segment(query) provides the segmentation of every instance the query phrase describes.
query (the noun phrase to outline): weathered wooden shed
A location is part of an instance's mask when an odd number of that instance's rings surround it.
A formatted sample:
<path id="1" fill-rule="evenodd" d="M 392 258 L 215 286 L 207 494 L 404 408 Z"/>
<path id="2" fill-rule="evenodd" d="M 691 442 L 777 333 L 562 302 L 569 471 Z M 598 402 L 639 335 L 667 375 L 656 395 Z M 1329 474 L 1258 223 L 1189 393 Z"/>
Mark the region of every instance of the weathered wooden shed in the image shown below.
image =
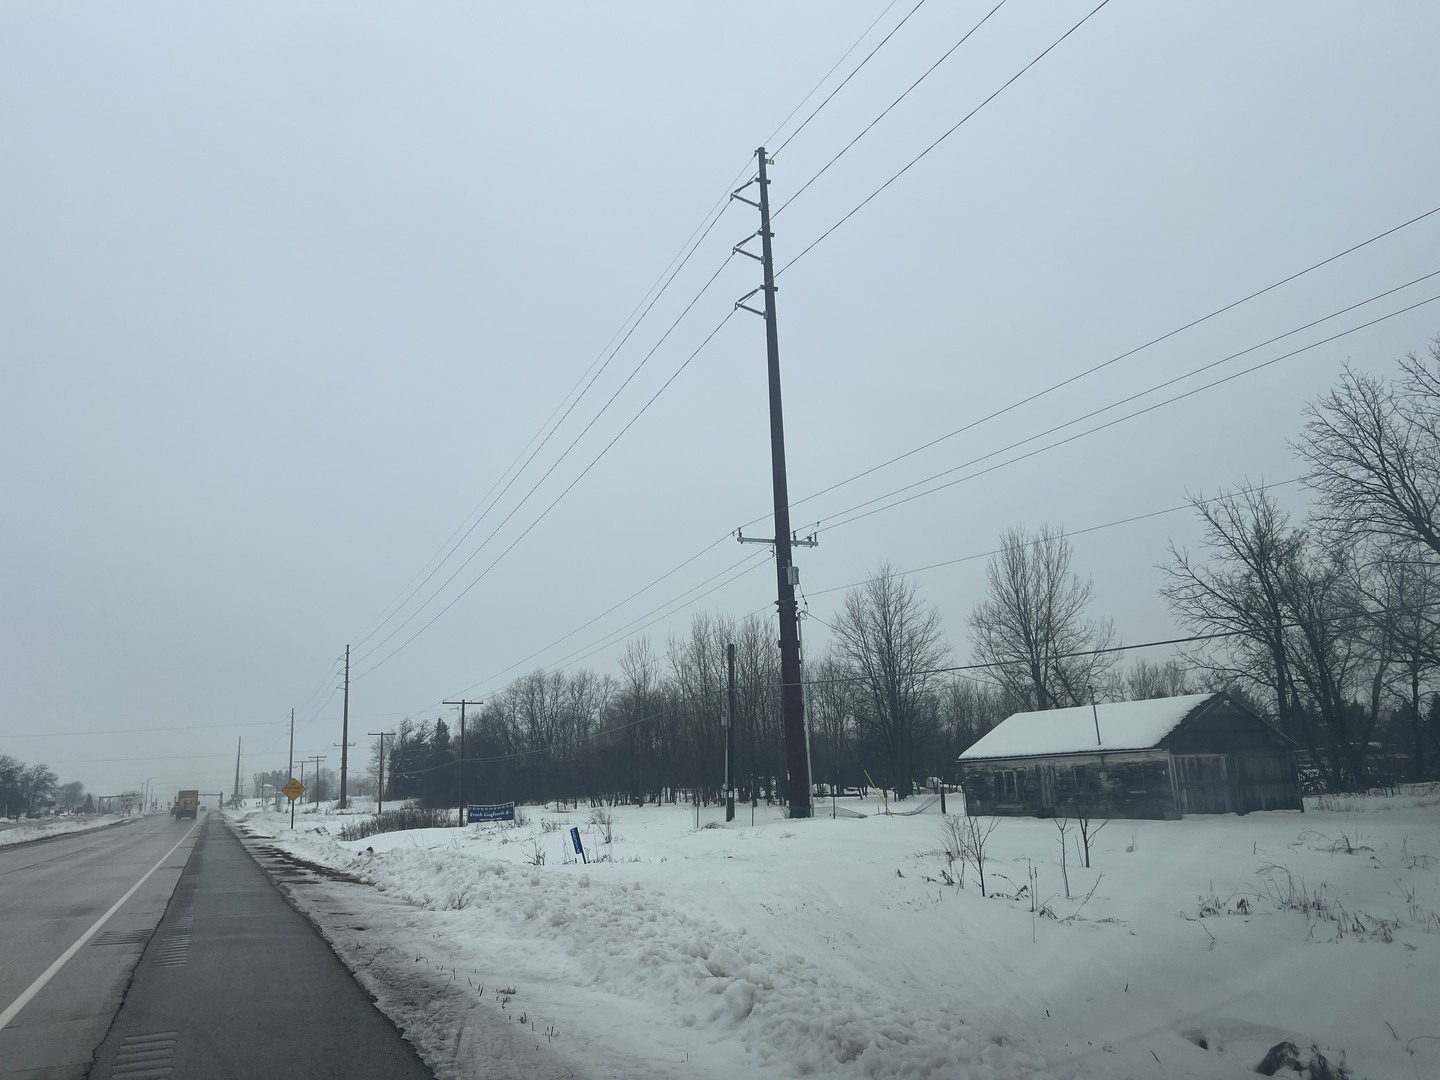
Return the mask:
<path id="1" fill-rule="evenodd" d="M 1094 817 L 1177 819 L 1186 814 L 1247 813 L 1256 810 L 1303 809 L 1296 763 L 1296 744 L 1244 705 L 1223 692 L 1012 714 L 959 756 L 959 767 L 969 815 L 1074 816 L 1082 812 Z"/>

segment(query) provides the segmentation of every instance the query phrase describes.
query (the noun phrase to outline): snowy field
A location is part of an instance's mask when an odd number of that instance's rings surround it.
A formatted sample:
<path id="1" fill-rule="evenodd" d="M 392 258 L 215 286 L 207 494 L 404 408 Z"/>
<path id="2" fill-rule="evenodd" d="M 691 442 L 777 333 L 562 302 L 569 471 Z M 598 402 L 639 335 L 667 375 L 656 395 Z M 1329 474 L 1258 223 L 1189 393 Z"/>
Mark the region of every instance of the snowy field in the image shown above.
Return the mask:
<path id="1" fill-rule="evenodd" d="M 0 847 L 77 832 L 87 831 L 114 825 L 126 819 L 122 816 L 111 814 L 104 815 L 58 816 L 33 819 L 22 819 L 17 822 L 0 820 Z"/>
<path id="2" fill-rule="evenodd" d="M 1162 822 L 1110 821 L 1095 838 L 1091 870 L 1083 868 L 1071 828 L 1065 888 L 1054 822 L 1003 818 L 988 840 L 984 899 L 973 866 L 950 860 L 938 805 L 914 816 L 885 816 L 878 801 L 849 802 L 810 821 L 786 821 L 779 809 L 742 807 L 729 827 L 720 808 L 689 806 L 569 810 L 522 808 L 523 822 L 389 833 L 343 843 L 332 835 L 351 817 L 302 813 L 292 834 L 287 815 L 248 810 L 243 828 L 308 861 L 344 870 L 365 882 L 286 885 L 441 1078 L 907 1077 L 1251 1077 L 1269 1050 L 1284 1040 L 1371 1080 L 1440 1077 L 1440 791 L 1433 786 L 1399 795 L 1326 798 L 1306 810 Z M 590 864 L 570 851 L 570 827 L 579 826 Z"/>

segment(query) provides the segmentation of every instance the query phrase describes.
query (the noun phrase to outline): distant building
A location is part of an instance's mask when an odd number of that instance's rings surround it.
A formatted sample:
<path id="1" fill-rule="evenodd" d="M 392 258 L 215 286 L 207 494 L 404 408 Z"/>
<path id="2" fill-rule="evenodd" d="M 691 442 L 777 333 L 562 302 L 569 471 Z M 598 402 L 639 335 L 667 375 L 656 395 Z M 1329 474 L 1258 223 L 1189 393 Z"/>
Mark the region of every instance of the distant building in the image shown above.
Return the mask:
<path id="1" fill-rule="evenodd" d="M 1245 813 L 1256 810 L 1303 809 L 1296 762 L 1297 744 L 1224 692 L 1012 714 L 959 756 L 960 775 L 969 815 L 1076 816 L 1079 811 L 1094 817 L 1177 819 L 1186 814 Z"/>

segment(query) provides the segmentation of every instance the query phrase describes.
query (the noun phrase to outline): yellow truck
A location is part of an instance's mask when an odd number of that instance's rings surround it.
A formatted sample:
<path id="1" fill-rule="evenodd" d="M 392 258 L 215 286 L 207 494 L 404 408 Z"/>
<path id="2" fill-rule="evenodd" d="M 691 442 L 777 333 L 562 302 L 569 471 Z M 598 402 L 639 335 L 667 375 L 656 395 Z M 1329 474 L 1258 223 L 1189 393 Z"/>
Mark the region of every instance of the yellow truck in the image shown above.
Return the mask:
<path id="1" fill-rule="evenodd" d="M 176 819 L 189 818 L 196 818 L 199 801 L 199 790 L 184 789 L 179 791 L 172 812 Z"/>

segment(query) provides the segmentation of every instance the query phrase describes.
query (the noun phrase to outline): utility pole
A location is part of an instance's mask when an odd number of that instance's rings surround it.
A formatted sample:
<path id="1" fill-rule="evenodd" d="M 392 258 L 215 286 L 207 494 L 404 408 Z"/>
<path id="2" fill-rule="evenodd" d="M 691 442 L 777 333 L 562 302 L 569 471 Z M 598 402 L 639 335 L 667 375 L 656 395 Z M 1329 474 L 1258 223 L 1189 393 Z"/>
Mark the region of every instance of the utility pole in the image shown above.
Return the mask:
<path id="1" fill-rule="evenodd" d="M 351 743 L 346 746 L 340 746 L 340 744 L 332 744 L 332 747 L 339 746 L 342 750 L 342 762 L 349 747 L 355 746 L 357 744 Z M 341 805 L 337 809 L 343 808 L 344 804 L 343 795 Z"/>
<path id="2" fill-rule="evenodd" d="M 759 209 L 761 229 L 732 250 L 762 262 L 763 284 L 736 302 L 736 306 L 765 319 L 770 415 L 773 501 L 781 665 L 782 720 L 785 737 L 791 818 L 809 818 L 813 814 L 800 665 L 797 606 L 795 596 L 798 572 L 793 563 L 784 439 L 773 260 L 766 154 L 764 147 L 757 149 L 758 175 L 730 196 Z M 762 252 L 758 256 L 744 247 L 754 235 L 760 236 Z M 746 301 L 763 290 L 764 311 L 747 306 Z M 753 183 L 759 186 L 758 203 L 742 195 Z"/>
<path id="3" fill-rule="evenodd" d="M 467 705 L 481 705 L 484 701 L 457 700 L 459 701 L 445 701 L 441 704 L 460 706 L 460 711 L 458 776 L 458 826 L 463 827 L 466 823 L 465 819 L 467 806 L 465 787 L 465 710 Z"/>
<path id="4" fill-rule="evenodd" d="M 345 650 L 344 673 L 344 686 L 340 778 L 340 787 L 338 808 L 344 810 L 347 806 L 347 776 L 348 754 L 348 708 L 350 673 L 350 647 L 348 643 Z"/>
<path id="5" fill-rule="evenodd" d="M 366 734 L 379 736 L 380 742 L 379 773 L 377 783 L 377 815 L 383 812 L 383 791 L 385 759 L 384 754 L 384 741 L 388 732 L 371 732 Z"/>
<path id="6" fill-rule="evenodd" d="M 303 760 L 315 763 L 314 783 L 315 795 L 311 801 L 318 805 L 320 788 L 319 778 L 320 764 L 325 759 L 326 755 L 313 755 Z"/>
<path id="7" fill-rule="evenodd" d="M 294 760 L 293 755 L 294 729 L 294 717 L 295 711 L 292 707 L 290 721 L 290 737 L 288 763 L 287 772 L 292 774 L 290 778 L 293 779 Z M 291 814 L 291 829 L 294 829 L 295 800 L 290 800 Z"/>
<path id="8" fill-rule="evenodd" d="M 234 785 L 234 789 L 232 793 L 232 805 L 238 802 L 240 789 L 241 746 L 243 743 L 243 736 L 237 742 L 237 755 Z"/>
<path id="9" fill-rule="evenodd" d="M 733 643 L 727 643 L 727 694 L 725 710 L 726 745 L 725 756 L 725 773 L 724 782 L 726 797 L 726 822 L 734 821 L 735 811 L 735 795 L 734 772 L 736 708 L 736 690 L 735 686 L 736 668 L 735 647 Z"/>

